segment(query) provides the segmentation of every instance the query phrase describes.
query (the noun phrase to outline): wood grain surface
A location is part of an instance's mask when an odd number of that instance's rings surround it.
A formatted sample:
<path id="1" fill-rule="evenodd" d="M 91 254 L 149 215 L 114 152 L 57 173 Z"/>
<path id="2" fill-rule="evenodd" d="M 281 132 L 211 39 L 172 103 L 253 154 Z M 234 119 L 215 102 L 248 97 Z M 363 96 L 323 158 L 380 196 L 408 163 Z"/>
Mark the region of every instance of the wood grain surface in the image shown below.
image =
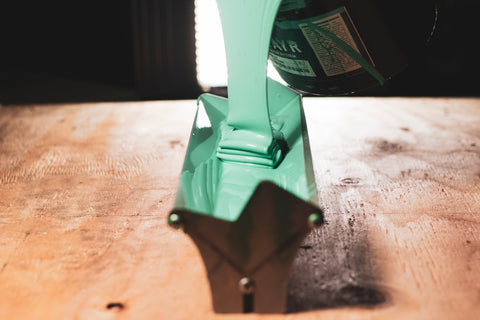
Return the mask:
<path id="1" fill-rule="evenodd" d="M 288 313 L 284 315 L 216 315 L 212 312 L 208 284 L 199 254 L 188 237 L 167 227 L 166 216 L 172 207 L 195 111 L 195 101 L 83 104 L 0 107 L 0 319 L 480 319 L 480 99 L 306 98 L 304 102 L 321 207 L 325 208 L 327 225 L 309 235 L 299 251 L 289 280 Z"/>

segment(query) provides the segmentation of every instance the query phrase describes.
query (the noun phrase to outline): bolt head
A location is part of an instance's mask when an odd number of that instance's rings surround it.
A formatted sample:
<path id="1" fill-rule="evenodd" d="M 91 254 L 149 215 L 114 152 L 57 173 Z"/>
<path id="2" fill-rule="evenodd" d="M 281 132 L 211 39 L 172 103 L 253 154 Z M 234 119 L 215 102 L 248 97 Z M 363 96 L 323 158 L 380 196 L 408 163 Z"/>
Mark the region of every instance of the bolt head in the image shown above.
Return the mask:
<path id="1" fill-rule="evenodd" d="M 323 216 L 320 214 L 316 213 L 312 213 L 308 218 L 308 223 L 310 228 L 313 229 L 320 227 L 323 223 Z"/>
<path id="2" fill-rule="evenodd" d="M 180 215 L 176 213 L 171 213 L 168 218 L 168 222 L 169 226 L 175 229 L 180 229 L 182 226 L 183 225 L 181 216 Z"/>
<path id="3" fill-rule="evenodd" d="M 254 292 L 255 288 L 255 284 L 253 280 L 247 277 L 242 277 L 238 283 L 240 291 L 242 294 L 251 294 Z"/>

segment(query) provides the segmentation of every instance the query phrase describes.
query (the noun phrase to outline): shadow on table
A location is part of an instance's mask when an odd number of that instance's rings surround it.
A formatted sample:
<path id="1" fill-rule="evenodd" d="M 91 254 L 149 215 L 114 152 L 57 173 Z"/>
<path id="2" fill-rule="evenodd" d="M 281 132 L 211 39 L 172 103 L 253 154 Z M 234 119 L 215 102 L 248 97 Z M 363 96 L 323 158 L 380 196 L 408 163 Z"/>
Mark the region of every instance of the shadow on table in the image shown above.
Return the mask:
<path id="1" fill-rule="evenodd" d="M 327 216 L 327 224 L 314 231 L 308 236 L 299 250 L 295 259 L 290 276 L 288 287 L 287 306 L 287 312 L 291 313 L 319 309 L 336 308 L 353 306 L 371 308 L 387 303 L 389 299 L 388 294 L 380 289 L 376 284 L 381 283 L 379 271 L 375 271 L 371 263 L 369 245 L 367 237 L 367 227 L 363 222 L 359 222 L 353 214 L 340 214 L 333 217 Z"/>

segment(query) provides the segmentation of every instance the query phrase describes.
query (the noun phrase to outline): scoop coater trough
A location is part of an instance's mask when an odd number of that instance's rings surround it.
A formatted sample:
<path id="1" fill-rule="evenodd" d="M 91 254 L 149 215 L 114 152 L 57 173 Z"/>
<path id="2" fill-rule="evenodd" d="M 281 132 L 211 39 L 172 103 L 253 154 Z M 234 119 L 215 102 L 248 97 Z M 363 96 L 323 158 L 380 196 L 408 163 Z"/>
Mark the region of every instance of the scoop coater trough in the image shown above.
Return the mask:
<path id="1" fill-rule="evenodd" d="M 196 244 L 202 257 L 209 280 L 214 311 L 222 313 L 239 313 L 243 312 L 276 313 L 285 312 L 288 277 L 297 249 L 311 228 L 320 226 L 323 222 L 323 212 L 317 206 L 317 193 L 301 96 L 283 85 L 268 78 L 266 74 L 269 43 L 273 23 L 281 0 L 217 0 L 224 33 L 229 78 L 228 99 L 208 94 L 201 95 L 198 100 L 198 106 L 181 174 L 176 200 L 168 222 L 173 228 L 182 228 Z"/>

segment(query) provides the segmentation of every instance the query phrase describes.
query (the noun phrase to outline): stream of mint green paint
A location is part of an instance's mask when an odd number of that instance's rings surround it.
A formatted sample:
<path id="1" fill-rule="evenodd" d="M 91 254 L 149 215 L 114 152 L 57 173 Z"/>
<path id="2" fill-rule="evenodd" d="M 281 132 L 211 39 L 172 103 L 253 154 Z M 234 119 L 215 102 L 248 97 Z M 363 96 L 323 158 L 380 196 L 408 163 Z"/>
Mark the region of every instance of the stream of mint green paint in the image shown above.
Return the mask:
<path id="1" fill-rule="evenodd" d="M 223 128 L 223 135 L 217 155 L 221 159 L 229 161 L 248 162 L 275 167 L 281 160 L 283 156 L 278 142 L 283 138 L 279 132 L 275 132 L 271 127 L 268 109 L 267 86 L 267 63 L 271 33 L 276 15 L 282 0 L 217 0 L 224 36 L 228 73 L 228 81 L 229 111 L 227 121 L 228 127 Z"/>

